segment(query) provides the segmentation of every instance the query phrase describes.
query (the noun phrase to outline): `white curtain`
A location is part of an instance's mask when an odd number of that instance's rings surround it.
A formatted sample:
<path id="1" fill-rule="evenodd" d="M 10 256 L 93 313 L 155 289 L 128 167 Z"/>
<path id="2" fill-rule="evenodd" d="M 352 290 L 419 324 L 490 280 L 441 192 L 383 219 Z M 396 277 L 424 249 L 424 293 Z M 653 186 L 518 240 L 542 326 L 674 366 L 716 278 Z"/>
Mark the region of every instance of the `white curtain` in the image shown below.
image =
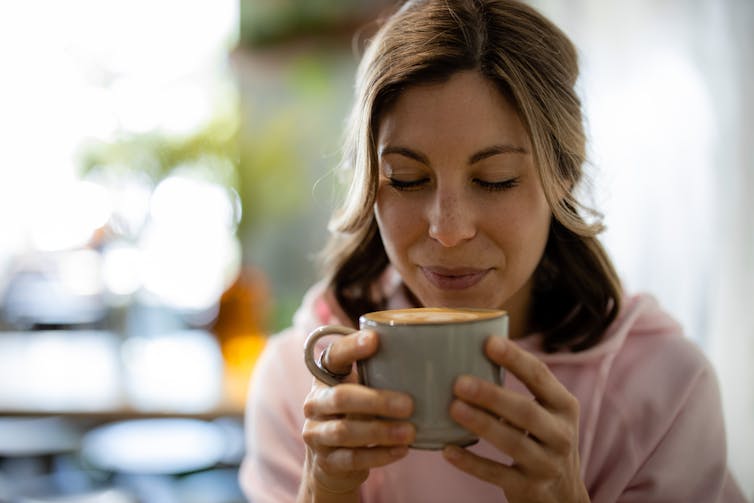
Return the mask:
<path id="1" fill-rule="evenodd" d="M 629 291 L 650 291 L 683 323 L 689 337 L 703 349 L 715 366 L 720 380 L 728 431 L 729 460 L 735 475 L 748 497 L 754 498 L 754 283 L 754 65 L 754 3 L 750 0 L 568 0 L 540 0 L 531 2 L 564 29 L 579 47 L 582 68 L 581 89 L 588 123 L 591 168 L 596 207 L 605 213 L 608 229 L 603 238 Z"/>

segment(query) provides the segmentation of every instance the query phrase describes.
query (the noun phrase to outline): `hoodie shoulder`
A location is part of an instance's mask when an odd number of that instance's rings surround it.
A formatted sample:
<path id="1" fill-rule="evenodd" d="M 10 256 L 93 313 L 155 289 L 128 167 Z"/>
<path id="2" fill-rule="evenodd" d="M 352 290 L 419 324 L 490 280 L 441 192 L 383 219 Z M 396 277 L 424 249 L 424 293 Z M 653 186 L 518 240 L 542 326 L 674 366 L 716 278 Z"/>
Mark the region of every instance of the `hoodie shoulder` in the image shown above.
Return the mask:
<path id="1" fill-rule="evenodd" d="M 610 369 L 606 390 L 606 398 L 613 407 L 618 410 L 633 438 L 638 452 L 649 450 L 655 445 L 670 427 L 702 380 L 714 379 L 714 372 L 710 363 L 699 347 L 684 335 L 682 328 L 671 316 L 662 309 L 654 298 L 646 295 L 633 297 L 623 322 L 624 326 L 619 326 L 615 329 L 624 333 L 620 349 L 615 355 Z"/>
<path id="2" fill-rule="evenodd" d="M 590 360 L 594 370 L 592 385 L 593 394 L 584 401 L 582 431 L 582 461 L 587 462 L 585 480 L 594 501 L 717 501 L 715 496 L 705 496 L 714 492 L 725 474 L 725 437 L 718 386 L 713 368 L 699 347 L 685 336 L 681 327 L 650 295 L 640 295 L 626 298 L 621 314 L 611 326 L 602 342 L 592 350 L 601 357 Z M 690 445 L 693 451 L 706 452 L 704 456 L 689 456 Z"/>
<path id="3" fill-rule="evenodd" d="M 673 394 L 690 385 L 697 375 L 708 370 L 710 365 L 706 357 L 698 346 L 685 335 L 681 326 L 674 318 L 661 308 L 657 301 L 649 295 L 637 295 L 628 300 L 626 309 L 623 314 L 611 327 L 606 337 L 620 339 L 620 348 L 615 355 L 610 374 L 612 386 L 631 389 L 636 388 L 636 392 L 647 397 L 660 395 L 665 391 Z"/>
<path id="4" fill-rule="evenodd" d="M 713 367 L 701 349 L 685 336 L 679 324 L 649 296 L 638 296 L 630 300 L 623 326 L 615 327 L 624 334 L 623 341 L 608 370 L 601 417 L 596 426 L 594 448 L 591 459 L 594 463 L 591 474 L 594 501 L 740 501 L 735 498 L 728 500 L 721 496 L 725 490 L 735 491 L 726 468 L 726 441 L 719 387 Z"/>

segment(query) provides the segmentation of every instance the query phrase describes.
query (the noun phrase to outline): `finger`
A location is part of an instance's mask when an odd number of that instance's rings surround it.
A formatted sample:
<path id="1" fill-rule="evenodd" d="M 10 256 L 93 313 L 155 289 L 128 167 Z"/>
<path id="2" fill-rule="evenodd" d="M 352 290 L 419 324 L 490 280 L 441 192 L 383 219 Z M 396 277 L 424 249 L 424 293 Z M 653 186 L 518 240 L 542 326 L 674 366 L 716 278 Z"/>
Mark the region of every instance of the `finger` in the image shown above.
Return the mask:
<path id="1" fill-rule="evenodd" d="M 308 418 L 347 414 L 356 414 L 401 419 L 410 417 L 413 411 L 413 401 L 408 394 L 389 390 L 380 390 L 366 387 L 358 384 L 345 383 L 332 387 L 315 384 L 304 402 L 304 415 Z"/>
<path id="2" fill-rule="evenodd" d="M 455 446 L 446 446 L 442 452 L 444 458 L 453 465 L 459 469 L 475 477 L 501 487 L 505 492 L 510 487 L 522 484 L 522 477 L 516 468 L 507 466 L 477 455 L 465 449 Z"/>
<path id="3" fill-rule="evenodd" d="M 487 381 L 471 376 L 464 375 L 459 377 L 454 384 L 454 393 L 457 397 L 474 406 L 487 411 L 494 417 L 490 418 L 496 422 L 498 417 L 513 425 L 520 433 L 527 431 L 532 437 L 545 444 L 555 446 L 559 446 L 568 439 L 560 420 L 535 401 L 530 398 Z"/>
<path id="4" fill-rule="evenodd" d="M 379 421 L 371 420 L 367 421 L 344 418 L 324 421 L 309 420 L 305 422 L 302 434 L 305 442 L 313 448 L 328 447 L 407 446 L 415 440 L 415 427 L 411 423 L 405 422 Z"/>
<path id="5" fill-rule="evenodd" d="M 523 431 L 509 424 L 504 423 L 482 410 L 471 406 L 459 400 L 454 400 L 451 405 L 450 410 L 451 417 L 462 426 L 471 432 L 486 440 L 499 450 L 510 456 L 515 462 L 529 470 L 543 465 L 548 462 L 548 454 L 542 446 Z"/>
<path id="6" fill-rule="evenodd" d="M 530 353 L 522 349 L 516 343 L 501 337 L 489 337 L 486 346 L 486 353 L 490 359 L 516 376 L 545 407 L 553 410 L 574 412 L 578 406 L 578 402 L 558 380 L 552 374 L 546 364 Z"/>
<path id="7" fill-rule="evenodd" d="M 323 470 L 332 471 L 350 472 L 356 470 L 367 470 L 371 468 L 380 467 L 395 462 L 408 454 L 408 448 L 404 446 L 395 446 L 391 447 L 375 447 L 351 449 L 347 448 L 334 449 L 325 453 L 317 454 L 315 461 L 321 466 Z"/>
<path id="8" fill-rule="evenodd" d="M 369 331 L 360 331 L 346 336 L 340 337 L 329 346 L 324 357 L 323 365 L 331 372 L 336 374 L 349 372 L 352 367 L 353 363 L 359 360 L 367 358 L 375 353 L 378 347 L 378 336 L 375 332 Z"/>

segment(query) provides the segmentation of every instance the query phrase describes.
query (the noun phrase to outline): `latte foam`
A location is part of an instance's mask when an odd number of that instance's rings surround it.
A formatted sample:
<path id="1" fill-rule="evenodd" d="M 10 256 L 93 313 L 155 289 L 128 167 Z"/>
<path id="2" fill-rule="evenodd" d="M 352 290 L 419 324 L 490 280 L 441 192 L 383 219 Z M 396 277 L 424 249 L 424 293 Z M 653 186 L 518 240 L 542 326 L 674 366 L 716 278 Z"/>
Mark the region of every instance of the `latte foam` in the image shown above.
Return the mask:
<path id="1" fill-rule="evenodd" d="M 502 315 L 503 311 L 496 310 L 474 309 L 436 308 L 413 308 L 411 309 L 389 310 L 369 313 L 364 316 L 367 320 L 383 324 L 438 324 L 462 322 L 467 322 L 494 318 Z"/>

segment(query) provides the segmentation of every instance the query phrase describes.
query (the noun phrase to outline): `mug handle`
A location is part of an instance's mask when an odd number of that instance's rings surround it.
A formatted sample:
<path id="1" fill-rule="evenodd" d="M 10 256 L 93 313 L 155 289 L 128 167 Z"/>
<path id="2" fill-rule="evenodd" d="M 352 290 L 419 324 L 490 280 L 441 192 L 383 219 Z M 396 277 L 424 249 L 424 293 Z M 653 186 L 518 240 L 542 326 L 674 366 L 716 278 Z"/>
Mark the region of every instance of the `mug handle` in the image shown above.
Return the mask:
<path id="1" fill-rule="evenodd" d="M 338 335 L 345 336 L 358 331 L 353 328 L 337 325 L 328 325 L 317 328 L 307 336 L 304 346 L 304 357 L 306 366 L 312 375 L 321 381 L 331 386 L 339 384 L 350 374 L 350 370 L 344 373 L 334 373 L 325 368 L 322 362 L 322 358 L 329 348 L 329 346 L 320 354 L 319 358 L 315 360 L 313 355 L 316 342 L 321 338 L 328 335 Z"/>

